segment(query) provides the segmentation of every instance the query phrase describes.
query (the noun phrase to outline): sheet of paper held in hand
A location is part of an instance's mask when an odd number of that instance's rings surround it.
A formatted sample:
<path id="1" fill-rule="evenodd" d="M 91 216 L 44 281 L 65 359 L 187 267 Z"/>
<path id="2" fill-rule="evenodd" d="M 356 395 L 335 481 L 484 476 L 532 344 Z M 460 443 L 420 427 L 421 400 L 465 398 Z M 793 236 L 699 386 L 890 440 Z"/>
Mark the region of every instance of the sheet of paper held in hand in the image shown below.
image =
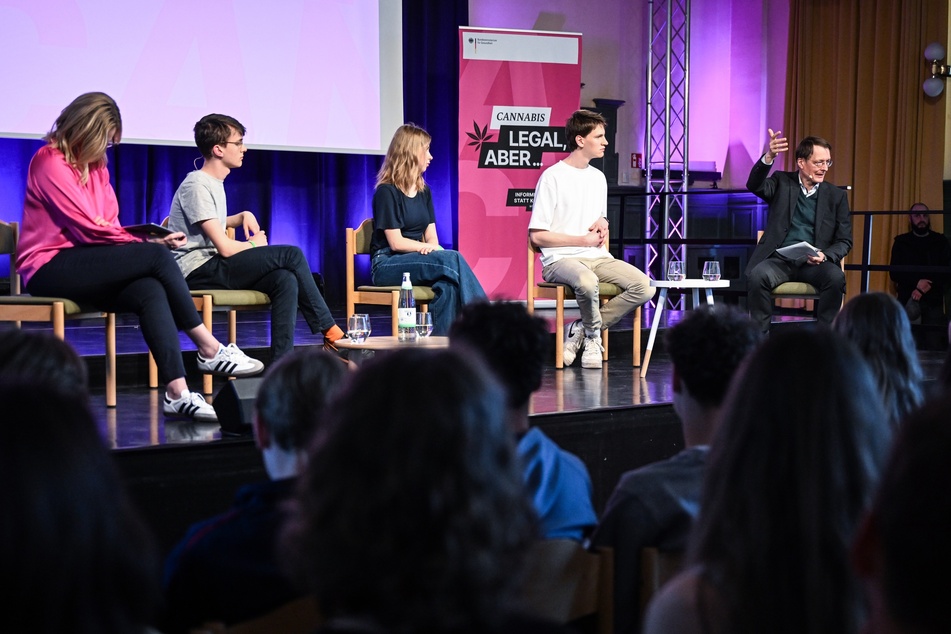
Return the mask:
<path id="1" fill-rule="evenodd" d="M 818 255 L 818 249 L 807 242 L 803 241 L 798 243 L 777 249 L 776 251 L 779 255 L 788 260 L 795 261 L 808 256 L 814 256 Z"/>

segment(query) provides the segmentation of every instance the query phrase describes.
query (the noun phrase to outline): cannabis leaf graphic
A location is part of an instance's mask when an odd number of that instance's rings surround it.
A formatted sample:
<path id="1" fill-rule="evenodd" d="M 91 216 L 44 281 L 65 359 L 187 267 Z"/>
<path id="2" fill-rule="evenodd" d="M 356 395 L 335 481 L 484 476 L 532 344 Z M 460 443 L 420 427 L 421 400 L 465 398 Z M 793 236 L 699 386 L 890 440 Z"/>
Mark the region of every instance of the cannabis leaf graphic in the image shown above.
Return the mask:
<path id="1" fill-rule="evenodd" d="M 473 121 L 474 133 L 470 132 L 466 133 L 469 138 L 473 140 L 466 145 L 471 146 L 475 146 L 477 152 L 481 150 L 481 145 L 491 140 L 491 135 L 487 132 L 488 128 L 488 123 L 484 128 L 480 129 L 477 122 Z"/>

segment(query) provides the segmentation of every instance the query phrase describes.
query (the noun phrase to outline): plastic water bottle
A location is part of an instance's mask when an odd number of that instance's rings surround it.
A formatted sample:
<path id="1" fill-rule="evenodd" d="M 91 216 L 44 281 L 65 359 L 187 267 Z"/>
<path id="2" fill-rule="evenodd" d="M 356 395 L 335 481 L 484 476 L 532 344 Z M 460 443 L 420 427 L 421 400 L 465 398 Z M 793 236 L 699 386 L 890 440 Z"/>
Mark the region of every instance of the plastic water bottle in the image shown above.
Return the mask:
<path id="1" fill-rule="evenodd" d="M 414 294 L 409 272 L 404 272 L 401 287 L 398 308 L 398 341 L 403 342 L 415 341 L 417 337 L 416 330 L 416 312 Z"/>

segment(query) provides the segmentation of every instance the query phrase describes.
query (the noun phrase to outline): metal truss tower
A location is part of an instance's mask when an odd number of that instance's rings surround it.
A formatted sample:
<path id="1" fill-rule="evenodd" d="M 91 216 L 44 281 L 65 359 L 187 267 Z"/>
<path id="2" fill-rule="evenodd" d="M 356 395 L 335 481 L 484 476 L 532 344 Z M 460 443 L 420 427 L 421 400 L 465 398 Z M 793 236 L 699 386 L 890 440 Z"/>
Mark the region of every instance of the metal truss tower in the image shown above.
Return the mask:
<path id="1" fill-rule="evenodd" d="M 688 134 L 689 48 L 690 0 L 647 0 L 650 16 L 648 35 L 650 44 L 647 77 L 647 123 L 646 146 L 647 195 L 646 239 L 683 239 L 687 237 Z M 686 249 L 683 244 L 663 244 L 648 242 L 645 247 L 646 272 L 654 279 L 664 279 L 669 260 L 685 261 Z M 670 300 L 670 308 L 680 308 L 684 298 L 680 296 Z"/>

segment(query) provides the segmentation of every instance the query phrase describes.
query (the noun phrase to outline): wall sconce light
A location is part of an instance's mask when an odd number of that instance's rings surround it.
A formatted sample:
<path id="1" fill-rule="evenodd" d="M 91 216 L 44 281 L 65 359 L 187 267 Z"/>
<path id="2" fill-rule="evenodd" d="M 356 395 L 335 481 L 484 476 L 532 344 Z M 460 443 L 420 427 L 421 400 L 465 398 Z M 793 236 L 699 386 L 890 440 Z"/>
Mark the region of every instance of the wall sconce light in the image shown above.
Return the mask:
<path id="1" fill-rule="evenodd" d="M 937 42 L 932 42 L 926 48 L 924 52 L 924 56 L 926 60 L 926 65 L 929 69 L 931 76 L 923 82 L 923 92 L 930 97 L 937 97 L 943 92 L 945 84 L 945 78 L 951 77 L 951 66 L 939 63 L 945 58 L 946 52 L 944 46 Z"/>

